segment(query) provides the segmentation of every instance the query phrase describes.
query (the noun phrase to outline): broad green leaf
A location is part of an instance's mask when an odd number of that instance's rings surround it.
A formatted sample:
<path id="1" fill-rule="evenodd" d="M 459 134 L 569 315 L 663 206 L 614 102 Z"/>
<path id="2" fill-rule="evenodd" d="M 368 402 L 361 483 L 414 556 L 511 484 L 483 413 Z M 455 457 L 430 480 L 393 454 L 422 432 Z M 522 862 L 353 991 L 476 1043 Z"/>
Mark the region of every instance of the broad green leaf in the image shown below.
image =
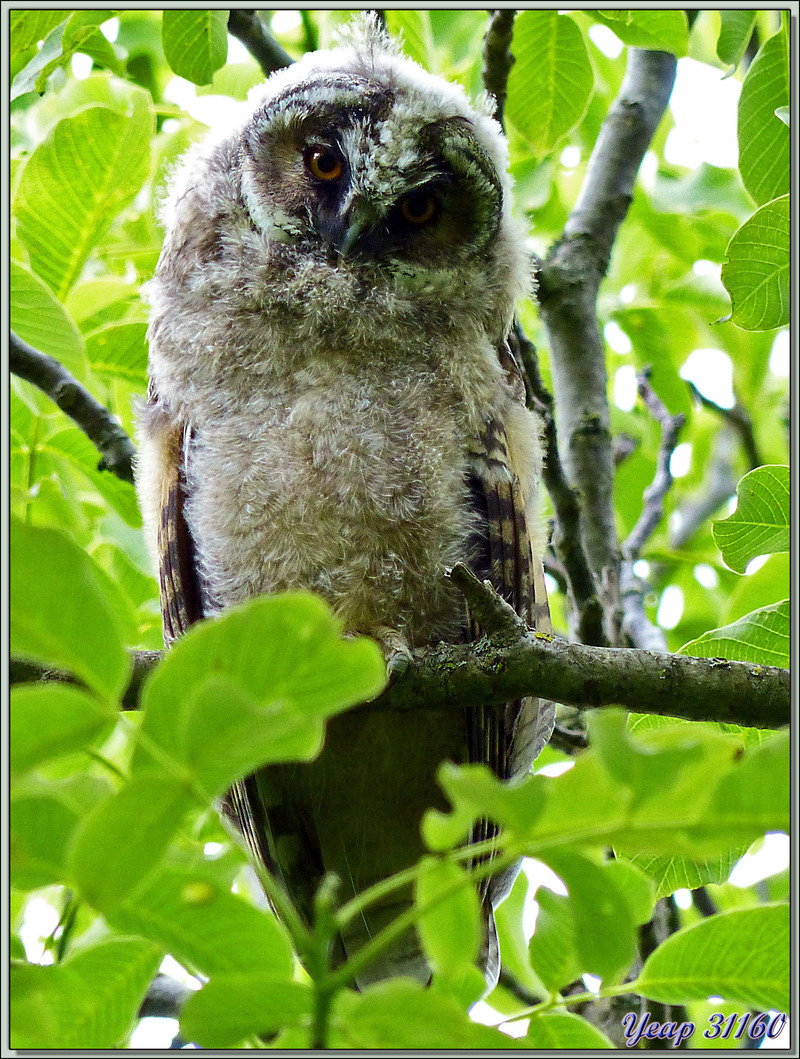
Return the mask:
<path id="1" fill-rule="evenodd" d="M 138 1008 L 157 969 L 163 954 L 152 944 L 137 939 L 115 938 L 82 949 L 59 964 L 48 966 L 12 963 L 10 987 L 14 1000 L 11 1013 L 11 1047 L 17 1049 L 112 1049 L 122 1046 L 134 1022 Z"/>
<path id="2" fill-rule="evenodd" d="M 580 1051 L 594 1049 L 611 1049 L 615 1047 L 607 1036 L 583 1018 L 571 1012 L 548 1010 L 539 1014 L 533 1013 L 528 1032 L 524 1039 L 529 1049 L 540 1050 L 548 1053 L 561 1050 L 572 1051 Z"/>
<path id="3" fill-rule="evenodd" d="M 436 73 L 434 46 L 430 12 L 417 9 L 387 9 L 386 14 L 386 22 L 389 33 L 394 37 L 399 37 L 403 43 L 403 53 L 420 64 L 423 68 Z"/>
<path id="4" fill-rule="evenodd" d="M 147 365 L 146 324 L 142 322 L 132 322 L 104 326 L 86 335 L 86 353 L 93 372 L 102 376 L 122 378 L 140 384 L 144 390 L 147 377 Z"/>
<path id="5" fill-rule="evenodd" d="M 174 644 L 145 689 L 143 735 L 193 772 L 201 754 L 219 781 L 223 774 L 254 767 L 254 757 L 267 761 L 307 759 L 320 748 L 324 718 L 346 707 L 372 698 L 385 684 L 385 669 L 378 645 L 364 638 L 341 638 L 340 625 L 324 602 L 311 594 L 298 592 L 258 598 L 228 611 L 217 620 L 200 622 Z M 235 712 L 243 726 L 233 743 L 225 732 L 234 725 L 220 705 L 224 682 L 238 689 L 226 708 Z M 134 772 L 153 770 L 154 761 L 141 745 L 135 752 L 132 764 Z M 216 761 L 208 746 L 215 739 Z"/>
<path id="6" fill-rule="evenodd" d="M 743 83 L 738 106 L 738 130 L 739 166 L 744 186 L 759 206 L 788 194 L 790 188 L 790 130 L 775 114 L 776 108 L 789 105 L 789 60 L 785 35 L 779 32 L 765 41 L 749 68 Z"/>
<path id="7" fill-rule="evenodd" d="M 30 793 L 11 798 L 9 810 L 10 833 L 9 844 L 11 878 L 17 888 L 31 890 L 54 884 L 63 883 L 66 877 L 65 866 L 70 838 L 80 819 L 78 813 L 54 792 Z"/>
<path id="8" fill-rule="evenodd" d="M 428 908 L 417 921 L 417 928 L 434 972 L 445 975 L 458 973 L 467 965 L 473 964 L 478 955 L 481 939 L 481 925 L 479 901 L 476 888 L 460 866 L 449 862 L 425 857 L 421 863 L 416 886 L 416 901 L 418 909 Z"/>
<path id="9" fill-rule="evenodd" d="M 79 688 L 51 682 L 14 687 L 11 692 L 9 733 L 10 765 L 12 773 L 29 770 L 49 760 L 84 749 L 100 739 L 117 722 L 117 711 Z"/>
<path id="10" fill-rule="evenodd" d="M 71 851 L 71 874 L 86 899 L 99 911 L 111 912 L 154 870 L 163 856 L 172 837 L 180 826 L 190 801 L 189 789 L 176 779 L 148 776 L 131 780 L 118 793 L 97 805 L 83 822 L 75 836 Z"/>
<path id="11" fill-rule="evenodd" d="M 168 951 L 185 966 L 204 975 L 267 975 L 277 979 L 290 980 L 293 972 L 293 951 L 284 929 L 270 912 L 259 910 L 221 885 L 205 872 L 166 864 L 106 915 L 111 924 L 119 933 L 143 936 Z"/>
<path id="12" fill-rule="evenodd" d="M 149 170 L 153 114 L 148 94 L 136 88 L 130 88 L 128 115 L 103 106 L 91 106 L 59 122 L 26 162 L 13 203 L 18 235 L 28 250 L 32 268 L 62 300 L 77 279 L 96 242 L 111 221 L 138 191 Z"/>
<path id="13" fill-rule="evenodd" d="M 18 55 L 39 42 L 44 40 L 54 28 L 67 20 L 68 12 L 60 9 L 52 10 L 29 9 L 9 12 L 9 51 L 11 56 Z"/>
<path id="14" fill-rule="evenodd" d="M 688 26 L 684 12 L 677 10 L 587 10 L 586 13 L 612 30 L 624 44 L 632 47 L 671 52 L 677 57 L 686 56 L 688 49 Z"/>
<path id="15" fill-rule="evenodd" d="M 121 638 L 120 624 L 111 599 L 104 587 L 104 576 L 85 552 L 61 531 L 32 527 L 12 518 L 10 540 L 11 653 L 23 657 L 32 658 L 69 670 L 105 699 L 116 701 L 125 688 L 131 664 Z"/>
<path id="16" fill-rule="evenodd" d="M 567 905 L 573 928 L 572 945 L 581 971 L 596 974 L 606 985 L 615 979 L 629 967 L 636 950 L 636 926 L 632 910 L 613 873 L 608 872 L 604 863 L 570 850 L 549 850 L 541 857 L 563 881 L 568 889 Z M 536 933 L 531 940 L 531 955 L 534 968 L 540 973 L 534 957 Z M 570 979 L 558 983 L 564 986 Z"/>
<path id="17" fill-rule="evenodd" d="M 727 880 L 738 859 L 746 852 L 746 844 L 719 855 L 716 859 L 704 862 L 694 861 L 682 857 L 634 855 L 629 858 L 632 863 L 652 881 L 655 887 L 655 898 L 659 899 L 673 893 L 679 889 L 695 889 L 709 883 L 719 884 Z"/>
<path id="18" fill-rule="evenodd" d="M 76 52 L 81 52 L 99 60 L 103 65 L 120 75 L 124 75 L 124 68 L 117 58 L 113 47 L 99 31 L 97 27 L 113 16 L 113 11 L 90 10 L 73 11 L 63 25 L 60 24 L 49 33 L 41 49 L 17 75 L 12 83 L 11 100 L 34 91 L 42 94 L 45 90 L 48 79 L 55 70 L 67 67 Z"/>
<path id="19" fill-rule="evenodd" d="M 790 913 L 788 904 L 777 904 L 714 915 L 672 935 L 651 954 L 634 986 L 635 991 L 651 999 L 666 1003 L 684 1003 L 691 1000 L 703 1000 L 712 995 L 762 1011 L 771 1009 L 787 1012 L 790 1001 Z"/>
<path id="20" fill-rule="evenodd" d="M 635 924 L 641 926 L 650 920 L 656 899 L 655 887 L 651 878 L 641 870 L 629 859 L 617 858 L 603 863 L 603 868 L 607 877 L 624 898 L 629 908 Z"/>
<path id="21" fill-rule="evenodd" d="M 208 94 L 228 96 L 235 100 L 242 101 L 246 100 L 249 90 L 257 85 L 263 84 L 264 78 L 263 72 L 255 61 L 236 63 L 227 63 L 216 71 L 209 86 L 197 86 L 197 96 Z"/>
<path id="22" fill-rule="evenodd" d="M 580 976 L 582 969 L 575 945 L 575 923 L 569 898 L 541 886 L 536 892 L 536 901 L 539 907 L 536 920 L 535 931 L 529 942 L 530 966 L 549 992 L 555 992 Z"/>
<path id="23" fill-rule="evenodd" d="M 733 815 L 721 824 L 709 807 L 717 787 L 725 777 L 745 777 L 750 785 L 756 781 L 743 765 L 759 747 L 742 750 L 739 738 L 692 726 L 649 731 L 640 739 L 626 738 L 612 755 L 601 756 L 596 748 L 581 757 L 569 771 L 558 777 L 534 776 L 511 788 L 503 784 L 481 767 L 442 766 L 438 778 L 454 808 L 452 814 L 427 813 L 423 820 L 423 836 L 434 849 L 463 840 L 473 819 L 488 815 L 503 827 L 507 838 L 520 853 L 546 860 L 548 850 L 565 846 L 564 819 L 573 821 L 568 846 L 579 851 L 609 845 L 629 856 L 634 853 L 681 856 L 703 861 L 758 838 L 767 830 L 788 830 L 788 813 L 784 788 L 777 774 L 763 775 L 758 782 L 759 814 Z M 594 741 L 603 724 L 617 724 L 611 710 L 590 714 Z"/>
<path id="24" fill-rule="evenodd" d="M 334 1001 L 330 1047 L 348 1049 L 399 1049 L 404 1051 L 418 1049 L 472 1049 L 527 1048 L 526 1042 L 510 1038 L 496 1029 L 471 1022 L 465 1011 L 451 998 L 408 979 L 397 979 L 370 987 L 359 994 L 352 992 L 340 993 Z"/>
<path id="25" fill-rule="evenodd" d="M 228 12 L 221 10 L 180 10 L 168 9 L 163 12 L 162 37 L 165 57 L 171 68 L 178 75 L 198 85 L 210 84 L 215 72 L 225 64 L 227 56 L 227 28 Z"/>
<path id="26" fill-rule="evenodd" d="M 54 296 L 49 287 L 37 276 L 20 263 L 12 260 L 10 264 L 10 327 L 27 343 L 40 351 L 56 358 L 67 369 L 80 380 L 85 380 L 88 369 L 84 341 L 77 326 L 63 306 Z"/>
<path id="27" fill-rule="evenodd" d="M 579 123 L 586 110 L 592 89 L 592 68 L 581 33 L 573 19 L 555 11 L 527 10 L 516 16 L 512 51 L 516 60 L 509 73 L 506 117 L 526 139 L 538 158 L 549 154 L 560 140 Z"/>
<path id="28" fill-rule="evenodd" d="M 722 267 L 722 280 L 731 298 L 733 322 L 743 329 L 752 331 L 769 330 L 789 324 L 790 300 L 790 197 L 786 195 L 761 207 L 734 234 L 726 250 L 726 259 Z"/>
<path id="29" fill-rule="evenodd" d="M 788 551 L 790 546 L 790 468 L 782 465 L 760 466 L 744 476 L 737 485 L 737 508 L 729 518 L 712 523 L 714 539 L 727 565 L 738 573 L 743 573 L 751 560 L 761 555 Z"/>
<path id="30" fill-rule="evenodd" d="M 246 973 L 215 974 L 203 988 L 189 997 L 181 1013 L 181 1031 L 184 1037 L 204 1048 L 213 1050 L 234 1048 L 247 1038 L 272 1034 L 287 1026 L 309 1027 L 313 1008 L 313 993 L 310 985 L 289 981 L 283 976 L 252 970 Z"/>
<path id="31" fill-rule="evenodd" d="M 717 55 L 721 62 L 732 67 L 730 73 L 734 72 L 744 54 L 753 32 L 756 20 L 756 11 L 733 9 L 719 11 L 721 26 L 716 49 Z"/>
<path id="32" fill-rule="evenodd" d="M 753 612 L 726 626 L 709 631 L 682 646 L 680 653 L 711 658 L 716 658 L 789 668 L 790 664 L 790 637 L 791 625 L 790 600 L 785 601 Z"/>

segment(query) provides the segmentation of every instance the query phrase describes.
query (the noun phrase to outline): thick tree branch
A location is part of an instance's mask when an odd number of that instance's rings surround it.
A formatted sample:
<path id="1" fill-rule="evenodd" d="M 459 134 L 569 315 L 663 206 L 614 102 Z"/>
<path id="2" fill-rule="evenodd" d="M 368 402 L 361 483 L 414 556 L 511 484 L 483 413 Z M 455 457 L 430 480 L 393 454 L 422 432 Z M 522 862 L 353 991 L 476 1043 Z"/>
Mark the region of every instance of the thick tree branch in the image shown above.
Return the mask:
<path id="1" fill-rule="evenodd" d="M 281 46 L 267 29 L 256 10 L 245 9 L 229 11 L 228 32 L 242 43 L 257 62 L 266 76 L 293 63 L 293 59 Z"/>
<path id="2" fill-rule="evenodd" d="M 596 317 L 597 295 L 619 226 L 627 213 L 639 167 L 667 105 L 675 78 L 676 60 L 671 54 L 630 49 L 626 73 L 620 94 L 608 114 L 591 157 L 579 198 L 566 224 L 563 236 L 551 249 L 539 273 L 539 299 L 550 342 L 559 435 L 567 479 L 581 500 L 584 544 L 597 591 L 603 602 L 607 642 L 620 643 L 620 610 L 618 588 L 620 558 L 613 507 L 613 461 L 607 397 L 607 381 L 603 345 Z"/>
<path id="3" fill-rule="evenodd" d="M 10 366 L 12 373 L 34 385 L 47 395 L 55 404 L 71 418 L 93 443 L 101 455 L 99 469 L 109 470 L 122 480 L 132 484 L 134 480 L 133 469 L 134 447 L 128 435 L 108 409 L 100 403 L 55 359 L 31 347 L 12 331 L 9 338 Z"/>
<path id="4" fill-rule="evenodd" d="M 779 728 L 790 722 L 790 672 L 776 667 L 631 649 L 591 647 L 528 631 L 513 643 L 498 645 L 487 638 L 470 645 L 443 644 L 414 652 L 411 663 L 381 696 L 361 709 L 410 710 L 461 708 L 482 704 L 499 704 L 533 694 L 582 709 L 619 705 L 634 712 L 676 717 L 696 721 L 715 721 L 765 729 Z M 125 697 L 125 708 L 136 708 L 141 685 L 160 654 L 156 652 L 134 652 L 132 685 Z M 11 684 L 43 679 L 76 682 L 71 676 L 12 658 Z"/>

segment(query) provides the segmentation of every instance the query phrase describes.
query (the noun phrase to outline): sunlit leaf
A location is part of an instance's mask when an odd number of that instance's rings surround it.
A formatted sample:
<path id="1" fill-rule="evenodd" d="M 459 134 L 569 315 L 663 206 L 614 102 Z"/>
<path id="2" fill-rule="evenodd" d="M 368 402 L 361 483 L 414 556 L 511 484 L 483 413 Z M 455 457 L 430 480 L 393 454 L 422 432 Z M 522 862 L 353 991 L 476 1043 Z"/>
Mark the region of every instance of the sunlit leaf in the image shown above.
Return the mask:
<path id="1" fill-rule="evenodd" d="M 780 31 L 765 41 L 749 68 L 743 83 L 738 106 L 738 130 L 739 166 L 744 185 L 757 204 L 761 205 L 788 194 L 790 175 L 790 130 L 775 114 L 776 108 L 789 105 L 789 61 L 786 38 Z"/>
<path id="2" fill-rule="evenodd" d="M 138 939 L 116 938 L 83 948 L 60 964 L 49 966 L 12 964 L 10 988 L 14 997 L 10 1030 L 12 1049 L 113 1049 L 121 1046 L 134 1022 L 138 1008 L 163 955 L 156 946 Z"/>
<path id="3" fill-rule="evenodd" d="M 649 956 L 636 983 L 636 990 L 646 997 L 665 1003 L 683 1003 L 692 999 L 703 1000 L 712 994 L 763 1012 L 772 1009 L 788 1011 L 790 1000 L 789 977 L 789 905 L 777 904 L 713 915 L 672 935 Z"/>
<path id="4" fill-rule="evenodd" d="M 180 10 L 168 9 L 163 12 L 162 35 L 165 58 L 175 73 L 198 85 L 210 84 L 215 71 L 224 65 L 227 57 L 227 28 L 228 12 L 221 10 Z"/>
<path id="5" fill-rule="evenodd" d="M 722 270 L 722 280 L 730 296 L 733 307 L 732 321 L 746 330 L 767 330 L 784 326 L 789 323 L 790 283 L 790 196 L 786 195 L 763 206 L 736 231 L 728 246 Z"/>
<path id="6" fill-rule="evenodd" d="M 737 508 L 729 518 L 712 523 L 714 539 L 727 565 L 738 573 L 743 573 L 751 560 L 761 555 L 788 551 L 790 542 L 790 468 L 782 465 L 760 466 L 744 476 L 737 485 Z"/>
<path id="7" fill-rule="evenodd" d="M 313 1006 L 313 993 L 310 985 L 289 981 L 283 976 L 252 970 L 246 973 L 215 974 L 203 989 L 190 996 L 181 1013 L 181 1030 L 186 1039 L 208 1049 L 234 1048 L 246 1038 L 272 1034 L 287 1026 L 309 1027 Z M 304 1045 L 308 1043 L 309 1030 L 306 1029 Z"/>
<path id="8" fill-rule="evenodd" d="M 581 33 L 573 19 L 555 11 L 527 10 L 520 13 L 515 20 L 512 50 L 516 60 L 509 73 L 506 117 L 526 139 L 537 156 L 545 156 L 580 121 L 586 109 L 592 88 L 592 69 Z"/>

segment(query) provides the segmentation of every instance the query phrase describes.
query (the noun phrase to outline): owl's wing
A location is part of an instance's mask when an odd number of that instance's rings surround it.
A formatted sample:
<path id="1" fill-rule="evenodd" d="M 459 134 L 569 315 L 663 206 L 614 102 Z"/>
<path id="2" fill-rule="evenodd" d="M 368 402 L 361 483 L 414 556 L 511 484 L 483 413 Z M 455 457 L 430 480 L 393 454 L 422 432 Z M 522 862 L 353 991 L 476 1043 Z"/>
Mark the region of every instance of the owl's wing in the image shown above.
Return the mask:
<path id="1" fill-rule="evenodd" d="M 498 418 L 491 418 L 470 446 L 470 492 L 480 525 L 477 555 L 471 566 L 480 579 L 488 579 L 495 589 L 533 629 L 546 633 L 552 631 L 541 556 L 534 551 L 529 520 L 531 510 L 522 475 L 526 454 L 515 450 L 514 436 Z M 503 709 L 479 708 L 472 711 L 468 719 L 470 760 L 487 764 L 498 777 L 508 779 L 526 772 L 549 738 L 552 728 L 553 706 L 536 699 L 529 698 L 508 703 Z M 524 376 L 507 343 L 498 353 L 516 399 L 524 406 Z M 478 638 L 480 631 L 473 621 L 469 630 L 472 638 Z"/>
<path id="2" fill-rule="evenodd" d="M 158 509 L 157 538 L 158 570 L 164 641 L 168 645 L 203 616 L 199 580 L 196 567 L 194 546 L 184 515 L 186 496 L 186 457 L 191 438 L 190 426 L 171 420 L 151 385 L 148 391 L 147 404 L 142 418 L 148 429 L 151 465 L 153 470 L 151 488 L 156 493 L 152 498 Z"/>

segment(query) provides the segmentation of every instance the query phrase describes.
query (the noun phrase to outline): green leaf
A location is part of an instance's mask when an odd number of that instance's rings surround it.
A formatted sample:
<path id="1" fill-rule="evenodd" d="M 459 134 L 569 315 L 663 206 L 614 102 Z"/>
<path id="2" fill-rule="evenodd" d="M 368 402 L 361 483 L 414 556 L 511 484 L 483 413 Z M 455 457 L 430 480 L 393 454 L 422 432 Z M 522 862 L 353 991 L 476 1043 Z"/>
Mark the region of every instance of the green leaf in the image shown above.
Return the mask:
<path id="1" fill-rule="evenodd" d="M 11 1014 L 11 1047 L 15 1049 L 113 1049 L 122 1045 L 135 1019 L 138 1008 L 157 969 L 163 953 L 150 943 L 133 939 L 115 938 L 80 950 L 59 964 L 50 966 L 12 963 L 10 988 L 14 999 Z"/>
<path id="2" fill-rule="evenodd" d="M 96 59 L 119 75 L 124 75 L 124 68 L 117 58 L 113 48 L 96 28 L 113 16 L 113 12 L 100 10 L 73 11 L 67 20 L 49 33 L 41 49 L 15 77 L 11 89 L 11 100 L 30 92 L 44 93 L 49 76 L 58 69 L 68 66 L 74 54 L 79 51 Z"/>
<path id="3" fill-rule="evenodd" d="M 205 975 L 265 975 L 286 981 L 291 980 L 294 963 L 292 947 L 282 926 L 270 912 L 259 910 L 222 886 L 205 872 L 187 867 L 166 864 L 132 894 L 107 913 L 110 924 L 120 933 L 143 936 L 167 950 L 186 967 Z"/>
<path id="4" fill-rule="evenodd" d="M 738 573 L 743 573 L 751 560 L 762 555 L 788 551 L 790 547 L 790 468 L 782 465 L 765 465 L 748 472 L 737 484 L 737 508 L 729 518 L 711 523 L 715 542 L 728 566 Z"/>
<path id="5" fill-rule="evenodd" d="M 680 653 L 711 658 L 722 658 L 732 661 L 750 662 L 759 665 L 770 665 L 788 669 L 790 665 L 791 627 L 790 600 L 755 611 L 726 626 L 708 631 L 701 636 L 687 643 L 680 649 Z"/>
<path id="6" fill-rule="evenodd" d="M 88 367 L 84 341 L 77 326 L 63 306 L 54 296 L 49 287 L 37 276 L 20 263 L 12 260 L 10 264 L 10 317 L 11 327 L 22 339 L 35 348 L 54 357 L 80 380 L 85 380 Z"/>
<path id="7" fill-rule="evenodd" d="M 730 9 L 719 11 L 721 26 L 716 49 L 717 55 L 721 62 L 732 67 L 730 73 L 734 72 L 745 52 L 756 23 L 756 11 Z"/>
<path id="8" fill-rule="evenodd" d="M 228 12 L 221 10 L 180 10 L 168 9 L 163 12 L 162 31 L 162 42 L 166 59 L 174 73 L 198 85 L 210 84 L 215 72 L 225 64 L 227 57 L 227 28 Z"/>
<path id="9" fill-rule="evenodd" d="M 727 880 L 736 863 L 747 850 L 748 844 L 743 844 L 722 854 L 715 859 L 703 862 L 681 857 L 634 855 L 629 859 L 638 869 L 651 879 L 655 887 L 655 896 L 657 900 L 674 892 L 679 889 L 695 889 L 709 883 L 719 884 Z"/>
<path id="10" fill-rule="evenodd" d="M 104 106 L 91 106 L 59 122 L 48 136 L 34 151 L 25 164 L 13 204 L 19 237 L 28 250 L 32 268 L 62 300 L 77 279 L 96 242 L 112 220 L 135 195 L 149 171 L 153 114 L 149 94 L 130 87 L 128 114 L 123 114 Z"/>
<path id="11" fill-rule="evenodd" d="M 223 785 L 257 765 L 282 760 L 307 760 L 321 747 L 324 718 L 375 695 L 385 684 L 385 666 L 378 646 L 365 638 L 341 638 L 340 625 L 324 602 L 310 593 L 295 592 L 259 598 L 229 610 L 218 619 L 198 623 L 173 646 L 144 689 L 142 735 L 180 763 L 204 784 Z M 135 773 L 159 767 L 141 744 L 135 751 L 132 766 Z"/>
<path id="12" fill-rule="evenodd" d="M 36 659 L 69 670 L 101 696 L 113 702 L 117 701 L 126 686 L 131 663 L 121 639 L 120 625 L 111 599 L 104 589 L 104 577 L 87 554 L 60 531 L 32 527 L 12 518 L 10 540 L 11 652 L 18 656 Z"/>
<path id="13" fill-rule="evenodd" d="M 352 992 L 340 993 L 334 1001 L 331 1048 L 362 1049 L 470 1049 L 527 1048 L 526 1042 L 513 1039 L 495 1029 L 472 1022 L 456 1001 L 446 995 L 426 988 L 419 983 L 406 979 L 396 979 L 368 988 L 359 994 Z"/>
<path id="14" fill-rule="evenodd" d="M 587 108 L 593 81 L 592 68 L 581 32 L 571 17 L 552 11 L 526 10 L 516 17 L 512 49 L 516 60 L 509 73 L 506 117 L 527 140 L 538 157 L 549 154 L 560 140 L 580 122 Z"/>
<path id="15" fill-rule="evenodd" d="M 790 105 L 789 78 L 789 62 L 786 39 L 782 33 L 777 33 L 765 41 L 749 68 L 743 83 L 738 106 L 738 129 L 739 167 L 744 186 L 759 206 L 790 193 L 790 129 L 774 115 L 776 108 Z"/>
<path id="16" fill-rule="evenodd" d="M 67 21 L 67 12 L 61 9 L 53 10 L 35 10 L 10 11 L 9 16 L 9 52 L 12 57 L 20 54 L 32 46 L 45 39 L 54 28 Z"/>
<path id="17" fill-rule="evenodd" d="M 434 972 L 445 975 L 457 975 L 467 965 L 472 965 L 477 957 L 481 939 L 480 903 L 475 885 L 459 865 L 429 857 L 421 861 L 416 886 L 416 902 L 419 909 L 428 908 L 417 921 L 417 928 Z"/>
<path id="18" fill-rule="evenodd" d="M 541 886 L 536 892 L 536 901 L 539 906 L 534 933 L 529 942 L 529 955 L 531 967 L 549 992 L 555 992 L 580 976 L 582 969 L 575 946 L 575 923 L 569 898 Z"/>
<path id="19" fill-rule="evenodd" d="M 386 25 L 390 36 L 401 38 L 403 53 L 427 70 L 435 71 L 434 44 L 430 11 L 415 9 L 387 9 L 386 14 Z"/>
<path id="20" fill-rule="evenodd" d="M 685 56 L 688 51 L 688 25 L 683 11 L 651 10 L 587 10 L 586 14 L 611 29 L 624 44 L 633 47 L 671 52 L 677 57 Z"/>
<path id="21" fill-rule="evenodd" d="M 235 1048 L 247 1038 L 272 1034 L 287 1026 L 306 1026 L 310 1024 L 313 1005 L 313 993 L 310 986 L 272 974 L 252 970 L 247 973 L 215 974 L 203 989 L 190 995 L 182 1011 L 180 1023 L 182 1036 L 203 1048 L 215 1050 Z"/>
<path id="22" fill-rule="evenodd" d="M 529 1049 L 540 1050 L 548 1053 L 556 1050 L 579 1051 L 593 1049 L 610 1049 L 614 1046 L 608 1037 L 583 1018 L 571 1012 L 548 1010 L 539 1014 L 533 1013 L 525 1041 Z"/>
<path id="23" fill-rule="evenodd" d="M 117 711 L 78 688 L 54 683 L 45 683 L 12 687 L 9 730 L 10 764 L 12 773 L 27 771 L 47 761 L 85 748 L 98 741 L 117 722 Z"/>
<path id="24" fill-rule="evenodd" d="M 12 798 L 9 811 L 10 825 L 10 870 L 16 888 L 30 890 L 63 882 L 66 876 L 65 865 L 71 836 L 80 819 L 79 814 L 54 791 L 38 794 L 23 794 Z"/>
<path id="25" fill-rule="evenodd" d="M 137 383 L 144 389 L 147 377 L 147 352 L 146 335 L 147 325 L 143 322 L 131 322 L 104 326 L 86 335 L 86 352 L 93 372 L 98 375 L 128 380 Z"/>
<path id="26" fill-rule="evenodd" d="M 589 713 L 594 749 L 581 756 L 570 770 L 558 777 L 535 775 L 512 787 L 503 784 L 481 767 L 442 766 L 438 778 L 455 810 L 450 815 L 428 812 L 423 820 L 423 835 L 429 843 L 439 847 L 462 840 L 472 820 L 488 815 L 504 829 L 506 839 L 519 853 L 547 860 L 549 850 L 564 847 L 591 850 L 608 844 L 626 855 L 638 853 L 687 857 L 706 861 L 736 846 L 756 840 L 767 830 L 788 830 L 786 792 L 777 774 L 762 776 L 757 786 L 767 812 L 726 819 L 722 827 L 709 806 L 718 785 L 727 776 L 744 776 L 751 785 L 755 782 L 743 765 L 759 747 L 742 750 L 740 739 L 696 726 L 663 728 L 645 732 L 641 738 L 626 737 L 612 754 L 600 751 L 602 725 L 620 726 L 612 710 Z M 564 834 L 564 819 L 574 821 L 567 843 Z"/>
<path id="27" fill-rule="evenodd" d="M 162 858 L 189 805 L 188 789 L 176 780 L 151 776 L 131 780 L 116 794 L 100 803 L 85 819 L 76 834 L 71 852 L 71 873 L 86 899 L 96 910 L 108 913 L 121 903 L 156 867 Z"/>
<path id="28" fill-rule="evenodd" d="M 743 329 L 753 331 L 768 330 L 784 326 L 789 323 L 790 303 L 790 197 L 786 195 L 761 207 L 734 234 L 726 250 L 726 259 L 722 267 L 722 280 L 731 298 L 733 322 Z"/>
<path id="29" fill-rule="evenodd" d="M 631 908 L 613 873 L 609 873 L 603 863 L 571 850 L 549 850 L 541 857 L 564 882 L 568 890 L 567 905 L 573 928 L 573 947 L 581 971 L 596 974 L 606 985 L 613 981 L 630 966 L 636 950 L 635 922 Z M 534 960 L 536 934 L 533 935 L 531 953 L 533 965 L 539 973 L 539 966 Z M 558 984 L 564 986 L 569 979 Z"/>
<path id="30" fill-rule="evenodd" d="M 633 988 L 644 996 L 665 1003 L 682 1004 L 692 1000 L 703 1000 L 712 995 L 759 1010 L 788 1011 L 790 1000 L 790 912 L 788 904 L 777 904 L 714 915 L 672 935 L 651 954 Z"/>

